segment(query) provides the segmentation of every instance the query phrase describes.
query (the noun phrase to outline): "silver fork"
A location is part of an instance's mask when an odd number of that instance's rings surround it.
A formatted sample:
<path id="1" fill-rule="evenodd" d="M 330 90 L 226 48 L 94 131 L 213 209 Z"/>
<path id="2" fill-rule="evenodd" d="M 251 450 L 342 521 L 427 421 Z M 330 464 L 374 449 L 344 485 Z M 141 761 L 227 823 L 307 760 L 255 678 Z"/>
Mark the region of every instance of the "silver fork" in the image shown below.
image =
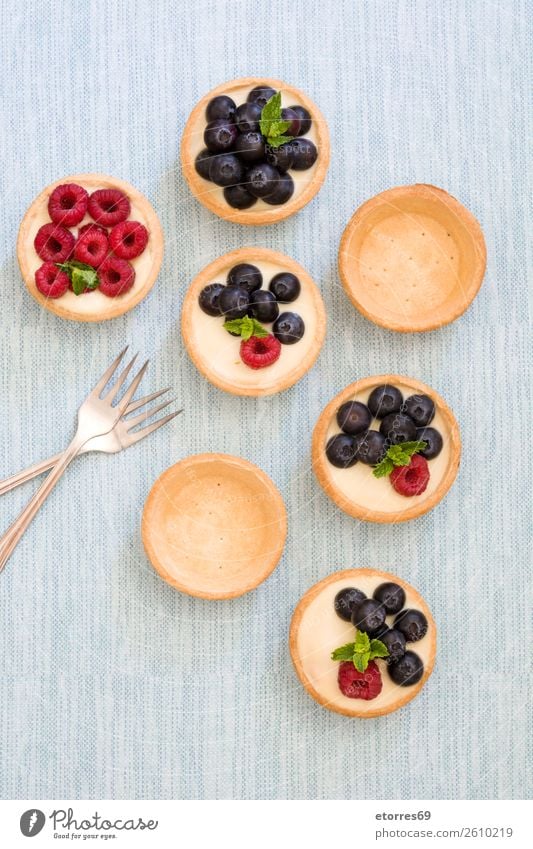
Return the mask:
<path id="1" fill-rule="evenodd" d="M 170 413 L 136 432 L 131 432 L 134 428 L 165 408 L 171 403 L 173 399 L 152 408 L 134 418 L 128 419 L 127 416 L 169 391 L 165 389 L 151 394 L 131 403 L 126 410 L 123 418 L 106 434 L 94 437 L 84 444 L 78 453 L 82 454 L 90 452 L 116 453 L 134 444 L 162 426 L 179 414 L 182 410 Z M 29 481 L 55 466 L 61 457 L 61 453 L 35 464 L 16 474 L 0 482 L 0 496 L 22 484 Z"/>
<path id="2" fill-rule="evenodd" d="M 66 449 L 60 456 L 56 464 L 41 486 L 30 500 L 27 506 L 0 539 L 0 571 L 1 571 L 27 528 L 51 491 L 70 463 L 90 439 L 106 434 L 114 427 L 124 414 L 146 371 L 148 360 L 141 368 L 116 406 L 112 403 L 126 380 L 134 364 L 136 356 L 131 360 L 118 377 L 114 385 L 104 397 L 100 397 L 116 371 L 127 349 L 126 347 L 106 371 L 98 383 L 79 408 L 77 429 L 74 438 Z"/>

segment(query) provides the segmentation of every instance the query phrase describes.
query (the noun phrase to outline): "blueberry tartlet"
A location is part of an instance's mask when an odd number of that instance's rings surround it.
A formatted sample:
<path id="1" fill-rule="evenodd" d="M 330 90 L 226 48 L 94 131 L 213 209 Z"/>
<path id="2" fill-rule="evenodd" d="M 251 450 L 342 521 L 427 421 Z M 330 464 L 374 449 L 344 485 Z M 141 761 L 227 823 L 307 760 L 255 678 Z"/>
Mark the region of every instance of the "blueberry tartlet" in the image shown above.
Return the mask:
<path id="1" fill-rule="evenodd" d="M 200 272 L 191 285 L 185 297 L 182 313 L 182 335 L 189 354 L 197 368 L 211 383 L 232 394 L 254 396 L 271 395 L 292 386 L 310 369 L 319 354 L 325 334 L 325 312 L 319 289 L 302 267 L 292 259 L 275 251 L 259 248 L 243 248 L 220 257 Z"/>
<path id="2" fill-rule="evenodd" d="M 311 696 L 321 705 L 335 712 L 354 717 L 370 718 L 388 714 L 404 706 L 418 694 L 430 676 L 434 666 L 436 650 L 436 626 L 428 606 L 418 592 L 404 581 L 388 573 L 370 569 L 352 569 L 334 573 L 310 588 L 300 601 L 293 615 L 290 630 L 290 651 L 298 677 Z"/>
<path id="3" fill-rule="evenodd" d="M 342 510 L 359 519 L 381 523 L 400 522 L 415 518 L 429 511 L 444 497 L 455 479 L 459 465 L 461 448 L 458 425 L 452 412 L 440 396 L 420 381 L 396 375 L 383 375 L 360 380 L 347 387 L 329 403 L 320 416 L 313 434 L 312 456 L 315 473 L 325 491 Z"/>
<path id="4" fill-rule="evenodd" d="M 260 225 L 282 220 L 298 211 L 311 200 L 321 187 L 329 164 L 329 137 L 325 120 L 314 103 L 299 90 L 278 80 L 253 78 L 244 78 L 222 85 L 203 98 L 190 115 L 184 131 L 181 150 L 183 173 L 193 193 L 202 204 L 221 217 L 238 223 Z"/>
<path id="5" fill-rule="evenodd" d="M 130 310 L 145 297 L 154 284 L 160 269 L 163 252 L 163 235 L 157 215 L 146 197 L 125 181 L 99 174 L 79 174 L 58 180 L 43 190 L 30 206 L 21 223 L 17 244 L 17 254 L 22 276 L 30 293 L 45 308 L 65 318 L 87 322 L 94 322 L 113 318 Z"/>

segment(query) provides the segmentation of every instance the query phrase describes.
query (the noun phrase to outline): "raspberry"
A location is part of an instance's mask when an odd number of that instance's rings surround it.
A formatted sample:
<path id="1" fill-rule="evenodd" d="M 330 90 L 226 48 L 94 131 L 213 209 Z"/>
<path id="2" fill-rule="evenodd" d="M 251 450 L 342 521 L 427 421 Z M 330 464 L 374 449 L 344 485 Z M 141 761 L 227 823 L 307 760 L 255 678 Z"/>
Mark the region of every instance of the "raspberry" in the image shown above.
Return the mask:
<path id="1" fill-rule="evenodd" d="M 78 231 L 78 237 L 81 236 L 87 232 L 92 231 L 92 232 L 96 231 L 102 233 L 108 238 L 108 230 L 104 227 L 92 222 L 89 222 L 81 227 Z"/>
<path id="2" fill-rule="evenodd" d="M 55 188 L 51 194 L 48 203 L 48 212 L 53 222 L 68 227 L 78 224 L 86 214 L 88 202 L 88 194 L 86 190 L 77 184 L 70 183 L 60 185 Z"/>
<path id="3" fill-rule="evenodd" d="M 430 474 L 427 460 L 419 454 L 412 455 L 409 465 L 394 468 L 390 476 L 391 482 L 395 490 L 400 494 L 406 496 L 412 496 L 421 494 L 425 491 L 430 478 Z"/>
<path id="4" fill-rule="evenodd" d="M 345 661 L 340 663 L 338 673 L 338 682 L 341 692 L 346 696 L 350 698 L 357 698 L 365 700 L 370 700 L 376 698 L 381 691 L 382 687 L 381 675 L 379 669 L 374 661 L 370 661 L 364 673 L 359 672 L 351 661 Z"/>
<path id="5" fill-rule="evenodd" d="M 135 279 L 135 272 L 132 266 L 126 261 L 117 257 L 111 256 L 104 260 L 98 271 L 98 275 L 100 282 L 99 288 L 101 292 L 109 297 L 114 297 L 125 293 L 132 287 Z"/>
<path id="6" fill-rule="evenodd" d="M 88 211 L 91 216 L 96 222 L 105 226 L 113 226 L 127 219 L 130 213 L 130 203 L 127 197 L 121 191 L 114 189 L 103 189 L 94 191 L 90 196 L 88 202 Z"/>
<path id="7" fill-rule="evenodd" d="M 97 268 L 107 256 L 109 249 L 108 238 L 106 232 L 96 226 L 85 229 L 79 236 L 74 248 L 74 258 L 79 261 Z"/>
<path id="8" fill-rule="evenodd" d="M 260 338 L 255 336 L 246 341 L 242 341 L 240 347 L 240 356 L 244 363 L 251 368 L 256 369 L 264 368 L 276 362 L 280 355 L 281 351 L 281 344 L 273 335 L 269 334 L 268 336 Z"/>
<path id="9" fill-rule="evenodd" d="M 148 241 L 148 232 L 144 226 L 138 222 L 127 220 L 116 225 L 111 231 L 109 237 L 109 242 L 115 255 L 123 259 L 130 260 L 140 255 L 144 250 Z"/>
<path id="10" fill-rule="evenodd" d="M 74 245 L 75 239 L 71 232 L 63 226 L 53 223 L 49 223 L 42 226 L 38 231 L 35 237 L 34 244 L 35 249 L 40 258 L 46 262 L 64 262 L 71 255 Z"/>
<path id="11" fill-rule="evenodd" d="M 68 290 L 70 283 L 68 275 L 63 271 L 53 262 L 45 262 L 35 273 L 35 280 L 37 289 L 46 297 L 51 298 L 56 298 L 60 297 Z"/>

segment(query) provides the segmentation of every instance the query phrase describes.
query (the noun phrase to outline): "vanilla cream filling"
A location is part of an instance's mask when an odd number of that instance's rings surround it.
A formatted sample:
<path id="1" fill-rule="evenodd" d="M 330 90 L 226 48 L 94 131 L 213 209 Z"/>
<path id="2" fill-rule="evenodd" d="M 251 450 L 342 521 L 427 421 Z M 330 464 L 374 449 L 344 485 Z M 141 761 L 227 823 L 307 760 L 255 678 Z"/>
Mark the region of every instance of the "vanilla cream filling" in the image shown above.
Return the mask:
<path id="1" fill-rule="evenodd" d="M 335 467 L 325 459 L 328 472 L 333 486 L 349 501 L 369 511 L 394 514 L 421 503 L 433 495 L 439 486 L 449 466 L 451 454 L 449 430 L 444 419 L 437 406 L 435 417 L 429 426 L 439 431 L 443 440 L 443 448 L 437 457 L 428 461 L 430 477 L 426 490 L 422 494 L 408 497 L 397 493 L 390 481 L 389 477 L 375 478 L 372 467 L 358 461 L 354 466 L 344 469 Z M 324 450 L 329 439 L 334 435 L 342 433 L 335 416 L 331 420 L 326 436 Z M 356 393 L 350 400 L 358 401 L 366 404 L 373 387 L 362 392 Z M 404 384 L 395 384 L 405 398 L 420 392 Z M 378 430 L 382 421 L 374 419 L 369 427 L 373 430 Z"/>
<path id="2" fill-rule="evenodd" d="M 288 171 L 294 182 L 294 192 L 289 200 L 298 197 L 313 180 L 318 161 L 318 158 L 312 167 L 304 171 L 297 171 L 292 169 Z M 207 121 L 204 113 L 196 120 L 191 133 L 191 153 L 194 162 L 199 152 L 205 149 L 204 134 Z M 232 90 L 226 93 L 239 106 L 246 102 L 249 93 L 253 87 L 247 87 L 243 86 Z M 283 108 L 295 105 L 305 106 L 296 95 L 290 92 L 285 92 L 281 88 L 281 99 Z M 206 192 L 211 192 L 226 204 L 223 195 L 223 189 L 208 181 L 202 180 L 206 187 Z M 315 124 L 313 121 L 309 132 L 305 133 L 305 137 L 312 141 L 317 148 L 320 156 L 319 142 Z M 259 199 L 250 209 L 254 211 L 261 209 L 275 209 L 276 207 Z M 251 167 L 255 163 L 249 163 Z"/>
<path id="3" fill-rule="evenodd" d="M 331 651 L 355 639 L 355 629 L 352 624 L 341 619 L 334 610 L 334 599 L 339 590 L 354 586 L 371 598 L 376 587 L 387 580 L 384 576 L 363 576 L 355 578 L 341 579 L 326 586 L 308 605 L 302 617 L 297 634 L 297 654 L 305 675 L 316 692 L 332 706 L 364 712 L 391 706 L 398 699 L 408 694 L 416 685 L 403 687 L 396 684 L 390 678 L 385 660 L 375 659 L 382 677 L 382 691 L 376 698 L 368 701 L 347 697 L 340 690 L 338 684 L 339 662 L 331 660 Z M 411 650 L 418 654 L 426 668 L 430 661 L 430 628 L 421 641 L 407 644 L 407 650 Z M 406 594 L 405 608 L 421 609 L 418 600 L 404 587 Z M 391 628 L 395 615 L 387 616 L 386 623 Z"/>
<path id="4" fill-rule="evenodd" d="M 66 293 L 56 300 L 70 312 L 82 315 L 100 315 L 108 309 L 113 302 L 126 303 L 137 293 L 139 287 L 148 277 L 153 265 L 152 234 L 145 216 L 134 198 L 129 197 L 131 209 L 128 220 L 137 221 L 143 224 L 148 230 L 149 238 L 145 249 L 141 255 L 129 261 L 135 271 L 135 280 L 131 289 L 127 292 L 114 298 L 107 297 L 97 289 L 93 291 L 76 296 L 69 288 Z M 28 263 L 35 289 L 35 272 L 44 262 L 38 255 L 34 247 L 34 239 L 40 227 L 51 222 L 48 212 L 46 201 L 35 216 L 28 232 Z M 94 185 L 79 184 L 86 189 L 89 195 L 98 190 L 114 188 L 113 183 Z M 89 223 L 97 223 L 87 214 L 78 225 L 68 228 L 76 238 L 80 228 Z"/>
<path id="5" fill-rule="evenodd" d="M 204 361 L 208 370 L 237 387 L 267 387 L 273 385 L 296 369 L 304 357 L 317 345 L 316 336 L 317 327 L 315 297 L 304 279 L 300 277 L 301 291 L 299 297 L 291 303 L 279 303 L 279 313 L 294 312 L 300 315 L 304 322 L 305 330 L 303 337 L 296 343 L 289 345 L 282 345 L 280 356 L 276 362 L 262 369 L 252 369 L 241 360 L 239 352 L 241 340 L 224 329 L 224 317 L 210 316 L 201 310 L 198 301 L 199 291 L 195 297 L 194 312 L 190 330 L 189 344 L 195 351 L 197 357 Z M 268 261 L 255 261 L 252 255 L 248 261 L 258 267 L 263 276 L 262 289 L 267 290 L 271 279 L 274 275 L 287 270 L 283 265 Z M 226 285 L 228 273 L 235 263 L 229 265 L 205 285 L 216 282 Z M 264 324 L 265 328 L 271 333 L 273 324 Z"/>

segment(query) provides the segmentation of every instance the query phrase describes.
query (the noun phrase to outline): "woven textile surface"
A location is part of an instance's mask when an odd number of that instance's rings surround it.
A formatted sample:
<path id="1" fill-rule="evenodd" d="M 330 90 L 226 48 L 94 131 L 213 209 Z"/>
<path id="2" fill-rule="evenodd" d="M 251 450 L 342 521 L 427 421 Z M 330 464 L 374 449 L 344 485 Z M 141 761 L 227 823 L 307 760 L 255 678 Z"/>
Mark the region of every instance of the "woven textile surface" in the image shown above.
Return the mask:
<path id="1" fill-rule="evenodd" d="M 528 194 L 527 121 L 529 117 L 528 2 L 308 0 L 153 0 L 1 2 L 2 90 L 0 271 L 0 475 L 4 477 L 64 447 L 71 435 L 76 408 L 106 366 L 127 342 L 151 359 L 144 391 L 171 385 L 185 412 L 169 426 L 125 453 L 80 457 L 57 487 L 0 576 L 0 792 L 3 798 L 522 798 L 531 796 L 533 755 L 530 725 L 531 562 L 530 481 L 525 454 L 529 443 L 527 248 Z M 396 371 L 423 380 L 443 395 L 458 416 L 464 455 L 457 481 L 441 505 L 421 519 L 392 527 L 361 523 L 341 513 L 318 487 L 310 466 L 310 434 L 321 408 L 344 386 L 362 376 Z M 217 219 L 193 198 L 179 171 L 179 144 L 186 117 L 201 96 L 225 80 L 250 75 L 280 77 L 308 92 L 330 123 L 333 157 L 326 183 L 310 205 L 295 217 L 272 227 L 245 228 Z M 435 614 L 440 634 L 436 670 L 421 694 L 407 708 L 375 721 L 350 720 L 320 708 L 296 681 L 286 642 L 292 610 L 308 587 L 337 568 L 383 567 L 417 586 Z M 86 171 L 104 172 L 130 181 L 152 200 L 167 236 L 162 272 L 150 295 L 129 314 L 99 326 L 60 320 L 37 306 L 23 286 L 14 251 L 19 220 L 41 187 L 61 176 Z M 351 306 L 339 282 L 335 259 L 342 230 L 357 205 L 385 188 L 416 182 L 439 185 L 461 200 L 481 222 L 487 243 L 489 266 L 480 293 L 466 314 L 450 326 L 425 334 L 396 334 L 372 325 Z M 299 384 L 281 395 L 261 400 L 232 398 L 206 383 L 184 353 L 179 324 L 181 302 L 190 280 L 206 263 L 229 250 L 249 244 L 282 250 L 300 261 L 320 285 L 328 313 L 327 341 L 315 367 Z M 180 594 L 156 577 L 139 539 L 142 507 L 155 478 L 178 459 L 202 451 L 222 451 L 251 459 L 273 477 L 287 503 L 290 535 L 279 567 L 259 589 L 237 600 L 209 603 Z M 35 482 L 1 498 L 0 518 L 5 529 L 35 489 Z"/>

